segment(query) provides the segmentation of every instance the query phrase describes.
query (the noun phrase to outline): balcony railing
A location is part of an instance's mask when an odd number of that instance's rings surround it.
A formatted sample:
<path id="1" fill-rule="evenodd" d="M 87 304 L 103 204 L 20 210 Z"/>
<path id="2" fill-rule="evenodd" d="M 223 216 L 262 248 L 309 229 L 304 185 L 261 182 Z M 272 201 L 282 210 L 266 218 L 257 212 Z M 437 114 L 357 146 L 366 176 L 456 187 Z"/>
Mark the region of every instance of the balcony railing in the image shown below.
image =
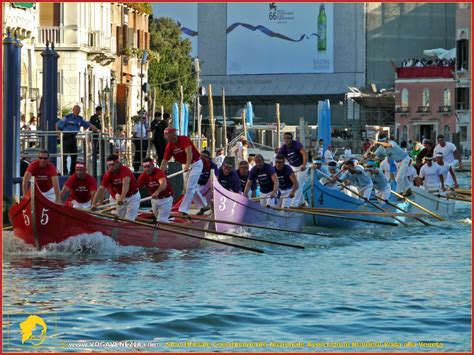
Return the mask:
<path id="1" fill-rule="evenodd" d="M 423 113 L 427 114 L 431 112 L 431 110 L 430 106 L 418 106 L 417 113 Z"/>
<path id="2" fill-rule="evenodd" d="M 38 44 L 42 45 L 46 45 L 46 42 L 50 42 L 49 43 L 53 42 L 55 45 L 63 43 L 64 39 L 64 28 L 56 27 L 39 27 L 38 30 Z"/>
<path id="3" fill-rule="evenodd" d="M 449 105 L 445 105 L 443 106 L 439 106 L 438 111 L 438 112 L 445 113 L 451 113 L 452 111 L 452 107 Z"/>
<path id="4" fill-rule="evenodd" d="M 58 26 L 53 27 L 38 27 L 38 46 L 45 46 L 47 42 L 53 42 L 56 47 L 84 47 L 88 48 L 93 52 L 108 52 L 115 53 L 116 49 L 116 39 L 108 35 L 103 31 L 91 31 L 81 28 L 62 28 Z"/>
<path id="5" fill-rule="evenodd" d="M 397 113 L 406 114 L 410 113 L 410 107 L 408 106 L 397 106 L 395 112 Z"/>

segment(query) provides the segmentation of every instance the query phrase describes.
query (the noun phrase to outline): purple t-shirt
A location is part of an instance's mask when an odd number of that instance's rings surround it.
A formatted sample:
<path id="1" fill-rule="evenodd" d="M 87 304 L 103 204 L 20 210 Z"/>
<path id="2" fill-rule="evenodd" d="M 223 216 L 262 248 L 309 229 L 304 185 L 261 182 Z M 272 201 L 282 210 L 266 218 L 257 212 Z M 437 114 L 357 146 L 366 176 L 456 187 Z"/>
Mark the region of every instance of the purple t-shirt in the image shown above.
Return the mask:
<path id="1" fill-rule="evenodd" d="M 245 176 L 241 175 L 239 171 L 237 171 L 238 177 L 239 175 L 240 186 L 242 193 L 245 189 L 245 187 L 249 177 L 249 174 Z M 255 191 L 257 188 L 257 184 L 255 180 L 253 180 L 251 184 L 251 191 Z"/>
<path id="2" fill-rule="evenodd" d="M 278 153 L 283 155 L 287 160 L 291 166 L 296 167 L 300 167 L 303 163 L 303 156 L 300 151 L 303 146 L 299 141 L 292 140 L 290 147 L 286 146 L 285 144 L 281 146 Z"/>
<path id="3" fill-rule="evenodd" d="M 274 169 L 269 163 L 265 163 L 262 169 L 257 168 L 257 166 L 252 168 L 249 174 L 249 179 L 252 181 L 257 181 L 260 186 L 260 191 L 263 193 L 268 193 L 273 191 L 274 184 L 271 176 L 276 173 Z"/>
<path id="4" fill-rule="evenodd" d="M 275 171 L 278 177 L 279 184 L 279 188 L 282 190 L 287 190 L 293 187 L 293 183 L 290 178 L 291 175 L 294 174 L 292 169 L 287 165 L 285 164 L 281 170 L 275 169 Z"/>
<path id="5" fill-rule="evenodd" d="M 240 193 L 240 182 L 239 177 L 236 171 L 232 170 L 229 175 L 225 176 L 223 172 L 222 167 L 219 171 L 218 176 L 218 180 L 221 186 L 227 190 L 228 190 L 232 191 L 236 193 Z"/>

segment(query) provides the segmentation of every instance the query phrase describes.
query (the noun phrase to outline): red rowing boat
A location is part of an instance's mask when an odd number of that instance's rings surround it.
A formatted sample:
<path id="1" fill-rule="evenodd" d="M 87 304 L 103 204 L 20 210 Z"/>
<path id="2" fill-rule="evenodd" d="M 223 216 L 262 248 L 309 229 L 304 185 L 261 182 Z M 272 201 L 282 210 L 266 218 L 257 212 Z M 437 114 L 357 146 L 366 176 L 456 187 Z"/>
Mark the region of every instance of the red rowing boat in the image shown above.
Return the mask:
<path id="1" fill-rule="evenodd" d="M 50 243 L 60 243 L 73 236 L 98 232 L 110 237 L 120 245 L 127 246 L 153 247 L 163 249 L 190 249 L 199 247 L 201 240 L 187 236 L 179 235 L 178 231 L 201 236 L 202 234 L 177 227 L 175 232 L 160 230 L 151 226 L 149 227 L 113 219 L 109 217 L 92 215 L 84 211 L 67 206 L 57 204 L 48 200 L 34 183 L 35 189 L 31 189 L 19 203 L 12 206 L 9 212 L 9 218 L 16 236 L 39 249 Z M 175 219 L 174 223 L 178 223 L 184 226 L 188 224 L 194 227 L 207 228 L 208 222 L 204 221 L 190 221 L 186 219 Z M 165 226 L 169 229 L 173 226 Z"/>

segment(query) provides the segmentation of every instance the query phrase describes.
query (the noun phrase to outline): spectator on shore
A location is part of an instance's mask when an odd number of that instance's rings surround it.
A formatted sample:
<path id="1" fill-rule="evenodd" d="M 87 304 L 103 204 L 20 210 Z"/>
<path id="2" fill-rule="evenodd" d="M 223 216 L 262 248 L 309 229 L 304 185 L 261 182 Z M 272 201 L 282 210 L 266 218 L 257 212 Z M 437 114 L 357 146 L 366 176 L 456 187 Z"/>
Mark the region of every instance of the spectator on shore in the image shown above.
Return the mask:
<path id="1" fill-rule="evenodd" d="M 63 169 L 66 175 L 71 175 L 75 167 L 77 159 L 77 153 L 78 153 L 76 136 L 82 126 L 85 130 L 89 128 L 96 133 L 100 131 L 97 127 L 89 122 L 84 120 L 82 116 L 79 115 L 81 109 L 79 105 L 75 105 L 70 113 L 56 123 L 56 129 L 63 131 L 63 144 L 62 149 L 64 154 L 63 157 Z M 70 155 L 71 163 L 70 168 L 68 171 L 67 159 Z"/>

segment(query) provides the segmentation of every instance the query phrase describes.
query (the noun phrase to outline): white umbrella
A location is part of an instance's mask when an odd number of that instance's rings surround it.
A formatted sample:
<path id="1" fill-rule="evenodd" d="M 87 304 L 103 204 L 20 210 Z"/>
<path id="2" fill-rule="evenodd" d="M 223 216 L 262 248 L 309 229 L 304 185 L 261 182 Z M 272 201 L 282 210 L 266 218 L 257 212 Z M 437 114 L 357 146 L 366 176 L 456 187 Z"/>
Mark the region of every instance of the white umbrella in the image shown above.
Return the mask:
<path id="1" fill-rule="evenodd" d="M 448 51 L 444 54 L 439 57 L 439 58 L 444 59 L 455 59 L 456 57 L 456 50 L 457 49 L 453 48 L 452 49 Z"/>

